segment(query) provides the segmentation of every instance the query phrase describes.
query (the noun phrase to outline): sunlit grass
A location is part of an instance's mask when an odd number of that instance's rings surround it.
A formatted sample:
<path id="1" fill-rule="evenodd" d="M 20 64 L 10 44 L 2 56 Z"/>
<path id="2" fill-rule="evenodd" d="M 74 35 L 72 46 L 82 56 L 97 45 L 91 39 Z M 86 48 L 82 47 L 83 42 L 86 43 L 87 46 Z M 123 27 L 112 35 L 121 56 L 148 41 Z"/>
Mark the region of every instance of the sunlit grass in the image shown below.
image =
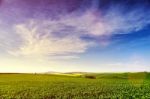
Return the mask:
<path id="1" fill-rule="evenodd" d="M 149 99 L 150 97 L 150 74 L 148 73 L 139 73 L 133 74 L 129 73 L 115 74 L 84 74 L 80 73 L 74 74 L 76 73 L 72 74 L 0 74 L 0 99 L 118 99 L 116 98 L 123 99 L 136 99 L 134 98 L 143 99 Z M 96 78 L 94 79 L 87 78 L 83 75 L 89 75 L 96 76 Z"/>

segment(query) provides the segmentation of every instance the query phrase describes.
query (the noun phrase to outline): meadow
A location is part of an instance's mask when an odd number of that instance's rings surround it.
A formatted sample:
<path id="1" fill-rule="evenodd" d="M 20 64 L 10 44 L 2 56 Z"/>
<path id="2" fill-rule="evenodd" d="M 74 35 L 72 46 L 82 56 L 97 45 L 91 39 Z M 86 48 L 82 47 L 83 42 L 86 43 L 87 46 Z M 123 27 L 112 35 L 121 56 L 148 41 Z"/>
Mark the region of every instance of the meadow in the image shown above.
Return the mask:
<path id="1" fill-rule="evenodd" d="M 144 73 L 116 73 L 90 74 L 66 74 L 62 75 L 46 74 L 0 74 L 0 99 L 150 99 L 150 73 L 142 72 Z M 90 79 L 89 75 L 95 77 Z"/>

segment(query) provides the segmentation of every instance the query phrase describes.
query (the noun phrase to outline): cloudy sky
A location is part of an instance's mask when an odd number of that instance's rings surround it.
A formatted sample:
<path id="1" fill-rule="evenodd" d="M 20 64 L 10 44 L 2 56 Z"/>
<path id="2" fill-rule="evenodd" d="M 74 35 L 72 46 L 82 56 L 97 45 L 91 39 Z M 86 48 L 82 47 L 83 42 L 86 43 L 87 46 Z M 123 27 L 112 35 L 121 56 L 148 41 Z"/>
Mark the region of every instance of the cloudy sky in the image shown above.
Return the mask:
<path id="1" fill-rule="evenodd" d="M 0 0 L 0 72 L 42 72 L 53 71 L 66 72 L 77 71 L 100 72 L 114 72 L 137 71 L 150 71 L 150 52 L 149 54 L 150 48 L 150 0 Z"/>

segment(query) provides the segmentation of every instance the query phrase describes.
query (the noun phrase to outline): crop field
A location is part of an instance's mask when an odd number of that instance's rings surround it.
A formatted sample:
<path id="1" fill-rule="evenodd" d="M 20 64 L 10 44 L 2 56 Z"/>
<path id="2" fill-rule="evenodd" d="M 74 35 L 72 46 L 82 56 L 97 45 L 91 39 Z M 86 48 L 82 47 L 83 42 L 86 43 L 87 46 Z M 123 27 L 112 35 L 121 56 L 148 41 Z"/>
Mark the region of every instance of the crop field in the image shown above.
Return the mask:
<path id="1" fill-rule="evenodd" d="M 150 74 L 148 73 L 117 73 L 113 74 L 109 73 L 111 74 L 85 74 L 77 75 L 71 74 L 63 75 L 43 74 L 0 74 L 0 99 L 150 99 Z"/>

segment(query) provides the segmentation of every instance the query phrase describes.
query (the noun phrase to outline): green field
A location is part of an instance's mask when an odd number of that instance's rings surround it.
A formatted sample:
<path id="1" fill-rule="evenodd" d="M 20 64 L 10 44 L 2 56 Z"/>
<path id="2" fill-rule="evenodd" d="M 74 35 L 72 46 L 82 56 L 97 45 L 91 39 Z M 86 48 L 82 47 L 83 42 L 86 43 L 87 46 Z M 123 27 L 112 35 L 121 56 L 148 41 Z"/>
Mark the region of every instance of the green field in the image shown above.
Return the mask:
<path id="1" fill-rule="evenodd" d="M 96 77 L 95 79 L 92 79 L 84 76 L 88 74 L 85 74 L 81 75 L 77 74 L 77 75 L 70 74 L 62 75 L 42 74 L 0 74 L 0 99 L 150 99 L 150 74 L 148 73 L 123 73 L 117 74 L 89 74 L 88 75 Z"/>

